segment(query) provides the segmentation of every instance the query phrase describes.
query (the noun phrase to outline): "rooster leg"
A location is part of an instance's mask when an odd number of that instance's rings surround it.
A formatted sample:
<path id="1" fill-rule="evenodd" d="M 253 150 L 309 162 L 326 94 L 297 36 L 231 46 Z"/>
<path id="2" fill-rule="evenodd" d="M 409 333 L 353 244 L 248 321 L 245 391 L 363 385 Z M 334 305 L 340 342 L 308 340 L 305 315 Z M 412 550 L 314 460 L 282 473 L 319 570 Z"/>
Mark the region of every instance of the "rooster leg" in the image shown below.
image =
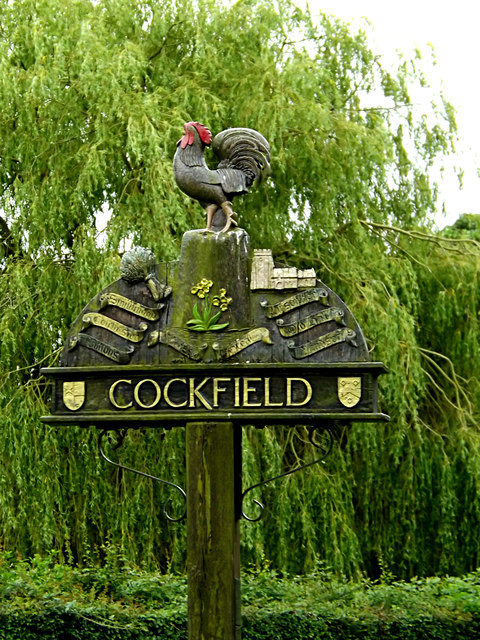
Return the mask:
<path id="1" fill-rule="evenodd" d="M 211 231 L 212 229 L 213 220 L 216 210 L 217 212 L 218 206 L 215 204 L 211 204 L 206 207 L 207 224 L 206 229 Z"/>
<path id="2" fill-rule="evenodd" d="M 237 215 L 232 208 L 232 203 L 228 201 L 224 201 L 226 202 L 221 203 L 221 207 L 226 217 L 226 223 L 224 227 L 221 232 L 224 233 L 228 231 L 232 225 L 232 224 L 236 226 L 238 225 L 237 221 L 234 219 Z"/>

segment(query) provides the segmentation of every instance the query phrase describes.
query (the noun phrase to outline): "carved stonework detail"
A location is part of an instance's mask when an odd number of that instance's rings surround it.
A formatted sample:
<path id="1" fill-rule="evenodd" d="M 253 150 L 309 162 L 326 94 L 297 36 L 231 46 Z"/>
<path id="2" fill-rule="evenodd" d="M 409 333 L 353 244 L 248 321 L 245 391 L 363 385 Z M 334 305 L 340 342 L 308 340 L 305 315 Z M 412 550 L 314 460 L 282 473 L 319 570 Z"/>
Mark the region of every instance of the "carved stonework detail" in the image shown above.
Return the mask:
<path id="1" fill-rule="evenodd" d="M 170 296 L 172 290 L 170 286 L 160 283 L 155 273 L 156 269 L 156 260 L 152 251 L 142 247 L 136 247 L 125 253 L 120 264 L 120 271 L 123 279 L 127 282 L 133 284 L 137 282 L 145 281 L 155 302 Z"/>
<path id="2" fill-rule="evenodd" d="M 316 283 L 316 274 L 313 268 L 304 270 L 300 270 L 295 267 L 289 267 L 279 268 L 275 267 L 271 250 L 267 249 L 254 250 L 251 279 L 251 290 L 257 290 L 262 289 L 269 290 L 300 289 L 314 287 Z"/>

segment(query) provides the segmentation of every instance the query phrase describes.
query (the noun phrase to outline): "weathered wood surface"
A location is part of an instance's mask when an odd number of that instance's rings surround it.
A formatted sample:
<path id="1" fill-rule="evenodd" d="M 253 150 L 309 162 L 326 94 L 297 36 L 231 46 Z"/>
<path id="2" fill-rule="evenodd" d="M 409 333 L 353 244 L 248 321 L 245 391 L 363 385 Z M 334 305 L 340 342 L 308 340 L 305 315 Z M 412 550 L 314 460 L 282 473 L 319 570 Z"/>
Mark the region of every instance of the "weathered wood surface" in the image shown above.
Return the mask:
<path id="1" fill-rule="evenodd" d="M 236 486 L 237 464 L 235 457 L 235 442 L 234 427 L 232 423 L 188 423 L 186 429 L 187 485 L 187 508 L 188 526 L 187 530 L 188 586 L 188 640 L 234 640 L 240 637 L 240 621 L 238 617 L 237 602 L 239 583 L 239 527 L 235 507 L 238 490 Z"/>
<path id="2" fill-rule="evenodd" d="M 147 364 L 263 362 L 278 363 L 339 362 L 369 362 L 368 349 L 361 330 L 353 315 L 338 295 L 317 278 L 313 287 L 309 278 L 309 287 L 297 289 L 251 289 L 252 254 L 247 233 L 241 228 L 226 234 L 216 234 L 201 229 L 185 233 L 179 262 L 158 263 L 156 269 L 158 280 L 172 287 L 172 293 L 158 302 L 154 301 L 145 282 L 130 283 L 121 278 L 96 295 L 82 311 L 70 330 L 61 360 L 62 366 L 108 365 L 114 362 L 108 355 L 90 348 L 79 340 L 72 349 L 72 340 L 80 335 L 92 337 L 123 352 L 131 352 L 123 365 Z M 201 307 L 203 303 L 190 292 L 202 277 L 212 281 L 212 295 L 223 287 L 233 302 L 222 315 L 221 322 L 229 325 L 222 331 L 197 332 L 189 330 L 186 324 L 191 317 L 195 303 Z M 139 331 L 145 327 L 141 341 L 133 342 L 101 326 L 85 326 L 84 317 L 90 313 L 97 313 Z M 153 309 L 160 307 L 158 320 L 141 318 L 131 311 L 110 305 L 102 306 L 100 300 L 107 293 L 116 293 L 132 301 Z M 274 315 L 271 311 L 275 305 L 280 305 Z"/>

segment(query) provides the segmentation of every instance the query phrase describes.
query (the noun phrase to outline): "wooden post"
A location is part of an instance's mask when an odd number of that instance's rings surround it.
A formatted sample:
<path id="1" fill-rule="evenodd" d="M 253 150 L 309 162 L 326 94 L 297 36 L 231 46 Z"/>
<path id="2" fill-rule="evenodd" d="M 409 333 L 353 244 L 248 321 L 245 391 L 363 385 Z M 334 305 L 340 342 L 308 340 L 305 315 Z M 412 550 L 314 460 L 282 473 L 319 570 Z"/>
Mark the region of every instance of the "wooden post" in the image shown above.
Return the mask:
<path id="1" fill-rule="evenodd" d="M 188 640 L 240 640 L 240 572 L 238 508 L 241 472 L 241 428 L 227 422 L 200 422 L 186 424 L 187 505 L 187 563 L 188 585 Z"/>

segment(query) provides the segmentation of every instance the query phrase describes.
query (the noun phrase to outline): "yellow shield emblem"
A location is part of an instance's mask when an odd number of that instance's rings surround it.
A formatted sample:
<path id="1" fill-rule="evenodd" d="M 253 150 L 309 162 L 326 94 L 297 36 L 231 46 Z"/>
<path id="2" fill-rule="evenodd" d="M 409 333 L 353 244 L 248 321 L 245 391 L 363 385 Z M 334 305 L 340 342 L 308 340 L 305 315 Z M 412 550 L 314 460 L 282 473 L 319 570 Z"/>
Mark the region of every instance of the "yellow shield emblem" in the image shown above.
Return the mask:
<path id="1" fill-rule="evenodd" d="M 343 405 L 348 408 L 354 407 L 361 399 L 361 377 L 338 377 L 338 398 Z"/>
<path id="2" fill-rule="evenodd" d="M 68 409 L 75 411 L 81 408 L 85 400 L 85 381 L 69 381 L 63 383 L 63 402 Z"/>

